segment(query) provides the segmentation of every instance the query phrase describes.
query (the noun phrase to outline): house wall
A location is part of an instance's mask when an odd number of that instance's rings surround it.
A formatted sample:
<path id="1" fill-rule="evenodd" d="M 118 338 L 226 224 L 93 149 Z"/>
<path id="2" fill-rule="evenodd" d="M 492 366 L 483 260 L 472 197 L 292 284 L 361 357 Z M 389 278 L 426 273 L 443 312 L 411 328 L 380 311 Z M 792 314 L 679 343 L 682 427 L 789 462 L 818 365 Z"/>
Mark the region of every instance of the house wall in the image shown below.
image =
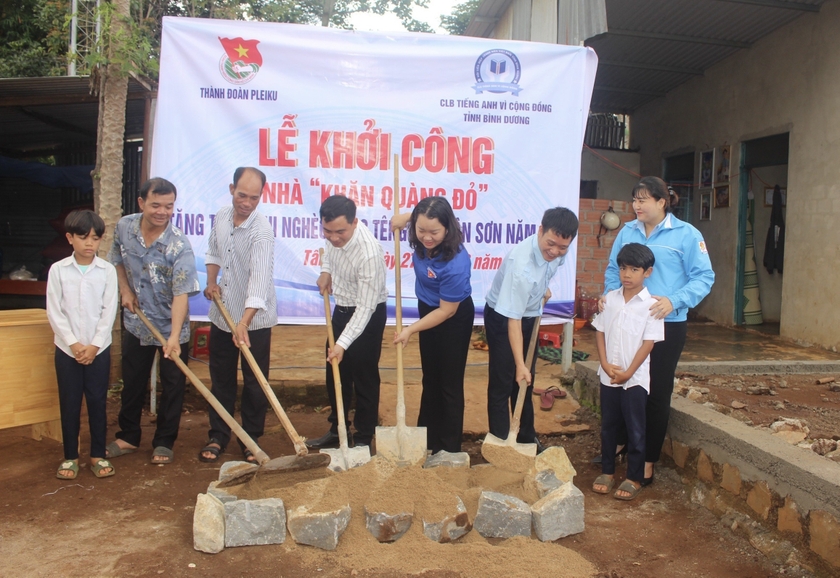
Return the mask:
<path id="1" fill-rule="evenodd" d="M 787 184 L 791 192 L 786 211 L 785 279 L 781 292 L 781 336 L 834 349 L 840 348 L 840 324 L 835 323 L 840 305 L 840 266 L 840 229 L 837 225 L 840 209 L 840 110 L 837 106 L 840 88 L 840 44 L 836 41 L 840 28 L 840 2 L 833 0 L 824 3 L 819 13 L 805 15 L 706 71 L 706 75 L 692 80 L 634 113 L 634 145 L 640 147 L 642 174 L 660 174 L 662 157 L 679 150 L 701 150 L 732 143 L 732 195 L 730 209 L 713 209 L 713 220 L 696 223 L 706 239 L 717 278 L 711 294 L 699 306 L 697 312 L 722 324 L 733 324 L 739 195 L 746 193 L 739 190 L 740 145 L 741 141 L 787 132 L 791 133 Z M 758 239 L 762 230 L 757 226 Z"/>
<path id="2" fill-rule="evenodd" d="M 638 152 L 618 151 L 598 149 L 591 150 L 584 147 L 581 159 L 581 180 L 594 180 L 598 182 L 597 191 L 597 199 L 603 199 L 625 201 L 629 201 L 632 188 L 638 183 L 640 170 L 640 156 Z"/>

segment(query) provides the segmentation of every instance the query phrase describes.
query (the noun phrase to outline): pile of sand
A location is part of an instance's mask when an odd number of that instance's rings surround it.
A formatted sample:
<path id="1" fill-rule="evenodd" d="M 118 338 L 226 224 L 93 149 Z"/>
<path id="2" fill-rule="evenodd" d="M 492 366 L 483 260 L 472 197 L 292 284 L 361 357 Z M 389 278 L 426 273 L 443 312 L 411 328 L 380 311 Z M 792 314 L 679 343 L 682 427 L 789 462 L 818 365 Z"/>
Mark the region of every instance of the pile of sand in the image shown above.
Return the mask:
<path id="1" fill-rule="evenodd" d="M 530 475 L 505 471 L 488 464 L 470 468 L 398 468 L 384 460 L 374 457 L 367 465 L 337 474 L 326 469 L 260 476 L 243 485 L 228 490 L 243 499 L 282 498 L 288 511 L 304 504 L 313 512 L 335 511 L 348 503 L 353 510 L 350 523 L 334 552 L 294 544 L 290 539 L 281 547 L 288 556 L 297 557 L 300 564 L 314 569 L 327 567 L 362 572 L 397 572 L 406 576 L 432 570 L 455 572 L 464 577 L 505 576 L 509 578 L 531 578 L 535 576 L 582 577 L 594 575 L 595 567 L 578 554 L 556 543 L 543 543 L 535 539 L 486 540 L 475 530 L 451 544 L 439 544 L 428 539 L 423 533 L 423 521 L 436 522 L 456 511 L 457 497 L 461 498 L 467 509 L 471 521 L 475 519 L 480 493 L 486 489 L 518 497 L 531 505 L 539 498 Z M 364 509 L 391 514 L 413 512 L 415 516 L 410 530 L 395 543 L 380 543 L 365 529 Z"/>

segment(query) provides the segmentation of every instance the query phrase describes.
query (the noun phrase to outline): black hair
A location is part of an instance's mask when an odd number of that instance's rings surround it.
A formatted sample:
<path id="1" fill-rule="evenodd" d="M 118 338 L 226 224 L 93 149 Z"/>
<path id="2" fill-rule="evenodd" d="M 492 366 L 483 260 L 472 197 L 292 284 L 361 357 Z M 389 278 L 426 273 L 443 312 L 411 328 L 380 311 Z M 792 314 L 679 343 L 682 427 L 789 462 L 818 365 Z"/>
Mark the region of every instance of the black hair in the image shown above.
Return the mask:
<path id="1" fill-rule="evenodd" d="M 563 238 L 574 239 L 577 235 L 579 224 L 577 216 L 570 210 L 564 207 L 556 207 L 545 211 L 541 223 L 543 234 L 550 231 Z"/>
<path id="2" fill-rule="evenodd" d="M 636 267 L 646 270 L 653 266 L 655 262 L 655 257 L 652 251 L 646 246 L 639 243 L 628 243 L 621 248 L 617 256 L 617 263 L 619 267 L 625 266 Z"/>
<path id="3" fill-rule="evenodd" d="M 327 198 L 322 204 L 319 211 L 320 217 L 323 222 L 330 222 L 342 216 L 346 218 L 348 224 L 352 224 L 356 217 L 356 205 L 350 198 L 339 195 L 335 195 Z"/>
<path id="4" fill-rule="evenodd" d="M 90 210 L 77 210 L 69 213 L 65 219 L 64 224 L 65 231 L 70 234 L 85 237 L 93 230 L 96 236 L 102 237 L 105 230 L 105 224 L 102 218 L 94 212 Z"/>
<path id="5" fill-rule="evenodd" d="M 163 195 L 174 194 L 177 199 L 177 191 L 175 185 L 166 179 L 158 177 L 154 177 L 142 184 L 139 191 L 139 197 L 145 201 L 149 193 Z"/>
<path id="6" fill-rule="evenodd" d="M 679 197 L 670 186 L 668 186 L 661 178 L 649 176 L 643 177 L 633 189 L 631 195 L 633 199 L 637 199 L 641 197 L 650 196 L 656 201 L 665 200 L 665 206 L 664 208 L 666 213 L 670 212 L 679 202 Z"/>
<path id="7" fill-rule="evenodd" d="M 260 190 L 265 187 L 266 181 L 266 175 L 260 170 L 256 168 L 252 167 L 239 167 L 234 171 L 233 181 L 233 185 L 236 186 L 242 176 L 246 171 L 251 172 L 257 175 L 261 180 L 261 186 Z"/>
<path id="8" fill-rule="evenodd" d="M 409 222 L 408 237 L 410 247 L 420 254 L 432 259 L 441 254 L 443 261 L 449 261 L 458 253 L 463 239 L 460 227 L 449 202 L 445 197 L 431 196 L 423 199 L 415 206 Z M 446 231 L 444 238 L 440 244 L 426 253 L 425 248 L 416 235 L 416 221 L 421 214 L 428 219 L 437 219 Z"/>

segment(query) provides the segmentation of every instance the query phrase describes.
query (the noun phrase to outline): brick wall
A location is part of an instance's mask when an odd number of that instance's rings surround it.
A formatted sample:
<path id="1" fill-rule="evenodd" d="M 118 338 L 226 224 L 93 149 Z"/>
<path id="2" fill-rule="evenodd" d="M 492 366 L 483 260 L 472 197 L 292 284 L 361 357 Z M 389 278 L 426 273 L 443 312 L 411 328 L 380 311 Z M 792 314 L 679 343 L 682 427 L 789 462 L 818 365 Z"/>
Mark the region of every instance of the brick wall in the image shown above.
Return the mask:
<path id="1" fill-rule="evenodd" d="M 608 231 L 601 236 L 599 245 L 598 235 L 600 228 L 600 217 L 611 205 L 623 223 L 633 220 L 635 216 L 632 210 L 632 202 L 612 201 L 605 199 L 580 199 L 579 214 L 580 226 L 578 236 L 577 272 L 576 276 L 577 282 L 582 292 L 596 295 L 602 293 L 604 281 L 604 273 L 608 263 L 609 254 L 613 243 L 620 228 L 613 231 Z"/>

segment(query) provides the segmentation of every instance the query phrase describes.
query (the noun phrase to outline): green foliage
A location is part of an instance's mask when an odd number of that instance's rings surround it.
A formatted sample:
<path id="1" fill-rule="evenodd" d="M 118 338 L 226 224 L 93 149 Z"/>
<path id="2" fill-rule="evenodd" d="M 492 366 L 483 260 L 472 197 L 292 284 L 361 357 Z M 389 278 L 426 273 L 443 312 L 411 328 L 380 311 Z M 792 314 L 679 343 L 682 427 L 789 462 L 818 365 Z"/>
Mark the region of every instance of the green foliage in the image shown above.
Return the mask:
<path id="1" fill-rule="evenodd" d="M 452 35 L 463 35 L 473 15 L 477 10 L 480 0 L 467 0 L 467 1 L 454 7 L 452 14 L 441 16 L 441 27 L 448 31 Z"/>
<path id="2" fill-rule="evenodd" d="M 61 75 L 65 70 L 69 35 L 69 2 L 65 0 L 0 0 L 0 36 L 4 40 L 0 46 L 0 77 L 32 77 Z"/>

